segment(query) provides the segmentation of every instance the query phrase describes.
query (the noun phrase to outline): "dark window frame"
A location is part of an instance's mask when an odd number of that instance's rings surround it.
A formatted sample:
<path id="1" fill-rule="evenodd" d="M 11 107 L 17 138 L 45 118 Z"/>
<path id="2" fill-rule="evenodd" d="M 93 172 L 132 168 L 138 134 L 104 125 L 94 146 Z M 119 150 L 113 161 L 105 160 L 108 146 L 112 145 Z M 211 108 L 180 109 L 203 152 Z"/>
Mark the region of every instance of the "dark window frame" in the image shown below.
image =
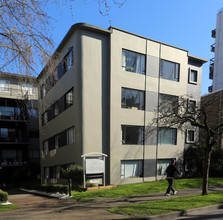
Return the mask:
<path id="1" fill-rule="evenodd" d="M 172 81 L 179 82 L 180 82 L 180 64 L 176 62 L 171 61 L 163 59 L 161 59 L 160 62 L 160 78 Z M 164 68 L 163 64 L 164 66 L 164 62 L 171 63 L 169 64 L 173 64 L 175 65 L 174 70 L 174 72 L 173 79 L 168 78 L 166 77 L 163 69 Z M 178 69 L 178 73 L 177 74 L 177 69 Z M 178 65 L 178 68 L 176 68 L 177 67 Z"/>
<path id="2" fill-rule="evenodd" d="M 145 141 L 145 130 L 144 126 L 130 125 L 121 125 L 122 137 L 122 145 L 144 145 Z M 138 140 L 130 140 L 129 141 L 130 135 L 132 139 L 133 136 L 128 134 L 127 133 L 127 132 L 130 133 L 132 132 L 134 128 L 138 128 L 139 130 Z M 142 135 L 142 137 L 139 136 Z M 129 131 L 126 130 L 128 129 Z"/>
<path id="3" fill-rule="evenodd" d="M 146 55 L 141 53 L 137 52 L 122 48 L 122 67 L 125 71 L 139 74 L 144 75 L 146 75 Z M 140 70 L 141 71 L 137 72 L 137 68 L 135 68 L 136 70 L 134 71 L 130 69 L 132 67 L 128 67 L 126 63 L 128 62 L 125 61 L 125 66 L 124 63 L 124 52 L 126 55 L 126 51 L 128 53 L 133 53 L 137 55 L 140 55 Z M 127 58 L 127 56 L 125 56 L 125 60 Z M 144 67 L 142 67 L 143 65 L 143 61 L 144 63 Z M 141 59 L 144 58 L 144 61 Z"/>

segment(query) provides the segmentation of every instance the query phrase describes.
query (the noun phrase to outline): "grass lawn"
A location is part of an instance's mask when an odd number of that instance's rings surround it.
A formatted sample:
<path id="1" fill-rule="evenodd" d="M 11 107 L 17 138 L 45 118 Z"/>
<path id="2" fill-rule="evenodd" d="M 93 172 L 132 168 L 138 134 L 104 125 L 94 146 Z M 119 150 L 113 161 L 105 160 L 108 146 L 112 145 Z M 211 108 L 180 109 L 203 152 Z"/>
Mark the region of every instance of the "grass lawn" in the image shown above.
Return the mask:
<path id="1" fill-rule="evenodd" d="M 113 198 L 118 197 L 134 196 L 137 195 L 150 194 L 156 192 L 165 192 L 168 185 L 166 180 L 162 180 L 160 181 L 148 182 L 144 183 L 132 184 L 122 185 L 118 185 L 117 188 L 105 189 L 93 191 L 83 192 L 72 191 L 72 196 L 74 197 L 70 198 L 77 201 L 84 201 L 91 200 L 97 197 Z M 190 179 L 180 179 L 174 180 L 177 182 L 175 182 L 177 190 L 189 188 L 198 188 L 202 186 L 202 179 L 200 178 L 192 178 Z M 209 185 L 222 185 L 223 183 L 223 178 L 209 178 Z"/>
<path id="2" fill-rule="evenodd" d="M 167 199 L 163 200 L 146 202 L 135 205 L 132 205 L 119 207 L 108 209 L 108 211 L 124 215 L 129 215 L 132 217 L 141 217 L 157 215 L 176 211 L 183 211 L 183 210 L 195 208 L 207 206 L 223 203 L 223 192 L 215 192 L 217 193 L 212 193 L 206 196 L 198 195 L 184 197 L 180 197 L 173 199 Z"/>
<path id="3" fill-rule="evenodd" d="M 3 212 L 10 211 L 20 208 L 16 205 L 10 204 L 12 205 L 0 205 L 0 212 Z"/>

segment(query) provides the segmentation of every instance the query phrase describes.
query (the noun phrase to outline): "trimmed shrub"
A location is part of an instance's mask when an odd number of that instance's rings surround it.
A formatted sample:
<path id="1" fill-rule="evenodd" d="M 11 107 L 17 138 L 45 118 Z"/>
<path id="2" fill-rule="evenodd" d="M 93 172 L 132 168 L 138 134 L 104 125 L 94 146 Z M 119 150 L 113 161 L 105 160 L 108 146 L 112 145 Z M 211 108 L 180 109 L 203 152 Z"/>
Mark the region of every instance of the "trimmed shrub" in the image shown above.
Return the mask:
<path id="1" fill-rule="evenodd" d="M 7 202 L 8 200 L 8 193 L 4 191 L 0 190 L 0 202 Z"/>

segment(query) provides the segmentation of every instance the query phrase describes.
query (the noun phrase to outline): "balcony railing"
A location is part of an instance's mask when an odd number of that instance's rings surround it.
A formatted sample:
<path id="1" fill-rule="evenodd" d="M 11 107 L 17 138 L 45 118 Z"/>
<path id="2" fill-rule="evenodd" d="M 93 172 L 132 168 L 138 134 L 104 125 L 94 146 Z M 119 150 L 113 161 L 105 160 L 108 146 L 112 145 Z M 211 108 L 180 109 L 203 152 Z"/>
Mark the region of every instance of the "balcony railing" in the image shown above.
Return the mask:
<path id="1" fill-rule="evenodd" d="M 7 86 L 3 87 L 0 87 L 0 91 L 1 95 L 3 93 L 14 98 L 21 99 L 28 99 L 28 91 L 26 90 L 20 89 L 22 88 L 18 89 L 10 88 Z"/>
<path id="2" fill-rule="evenodd" d="M 211 47 L 211 52 L 215 52 L 215 44 L 212 44 Z"/>
<path id="3" fill-rule="evenodd" d="M 213 86 L 209 86 L 208 88 L 208 92 L 210 92 L 211 93 L 213 89 Z"/>
<path id="4" fill-rule="evenodd" d="M 213 37 L 211 38 L 216 38 L 216 29 L 215 29 L 213 30 L 212 31 L 211 36 Z"/>
<path id="5" fill-rule="evenodd" d="M 18 143 L 16 144 L 23 143 L 27 143 L 28 142 L 28 138 L 24 137 L 25 138 L 21 137 L 0 137 L 0 142 L 3 143 L 14 143 L 12 144 Z"/>
<path id="6" fill-rule="evenodd" d="M 209 79 L 213 79 L 214 71 L 214 67 L 213 66 L 209 66 Z"/>

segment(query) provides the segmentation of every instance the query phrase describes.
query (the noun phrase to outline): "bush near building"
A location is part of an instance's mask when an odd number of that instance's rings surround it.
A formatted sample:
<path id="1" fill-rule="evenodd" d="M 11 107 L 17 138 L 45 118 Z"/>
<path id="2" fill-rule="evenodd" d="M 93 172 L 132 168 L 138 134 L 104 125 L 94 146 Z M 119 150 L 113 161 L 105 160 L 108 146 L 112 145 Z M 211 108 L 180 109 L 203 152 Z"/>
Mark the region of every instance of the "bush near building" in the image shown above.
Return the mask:
<path id="1" fill-rule="evenodd" d="M 0 190 L 0 202 L 3 203 L 8 201 L 8 193 L 4 191 Z"/>

